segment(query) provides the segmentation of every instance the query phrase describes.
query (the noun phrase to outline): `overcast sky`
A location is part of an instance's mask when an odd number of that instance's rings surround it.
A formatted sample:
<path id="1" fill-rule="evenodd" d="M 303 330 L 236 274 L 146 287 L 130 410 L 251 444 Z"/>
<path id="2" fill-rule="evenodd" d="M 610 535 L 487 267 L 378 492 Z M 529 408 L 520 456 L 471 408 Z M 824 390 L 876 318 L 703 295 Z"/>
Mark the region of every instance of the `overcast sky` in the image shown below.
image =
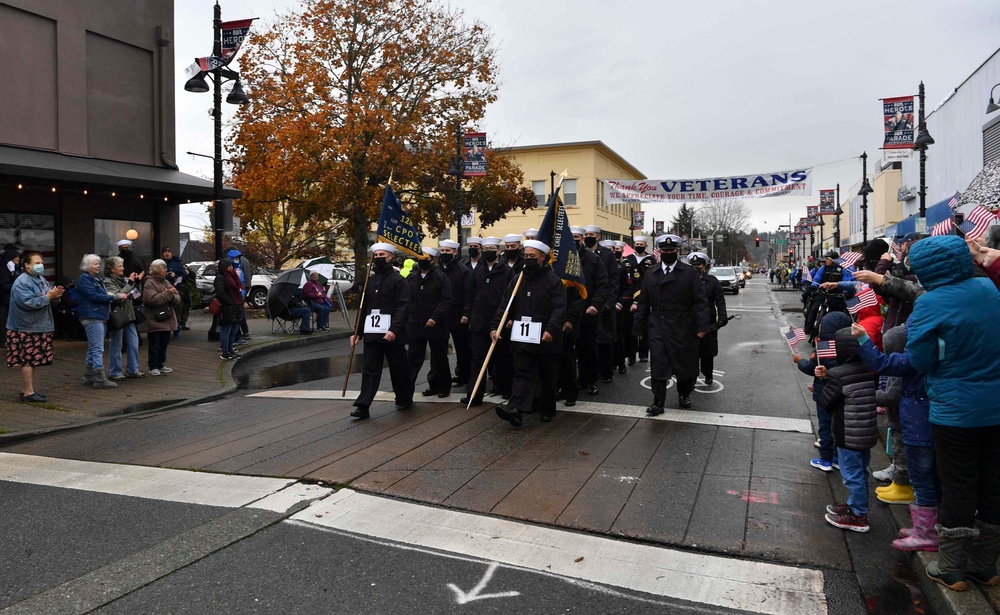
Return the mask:
<path id="1" fill-rule="evenodd" d="M 881 155 L 882 123 L 879 98 L 916 94 L 919 81 L 924 80 L 929 112 L 1000 46 L 1000 3 L 996 0 L 911 0 L 891 3 L 851 0 L 806 3 L 799 0 L 691 2 L 570 0 L 453 0 L 449 3 L 490 27 L 499 48 L 501 91 L 481 126 L 495 145 L 525 145 L 600 139 L 652 179 L 686 179 L 787 170 L 814 164 L 813 198 L 790 197 L 748 200 L 755 226 L 767 231 L 805 214 L 805 204 L 818 203 L 818 191 L 840 182 L 843 195 L 861 176 L 860 152 L 868 150 L 870 175 Z M 211 95 L 185 93 L 183 67 L 211 52 L 213 3 L 209 0 L 175 0 L 178 164 L 184 172 L 211 178 L 211 161 L 185 155 L 185 151 L 212 153 Z M 232 0 L 223 3 L 223 21 L 254 17 L 270 22 L 275 13 L 299 7 L 297 0 Z M 203 228 L 209 218 L 201 207 L 185 206 L 181 222 L 183 232 Z M 648 206 L 647 220 L 672 217 L 679 204 Z M 224 104 L 226 121 L 232 119 L 232 108 Z"/>

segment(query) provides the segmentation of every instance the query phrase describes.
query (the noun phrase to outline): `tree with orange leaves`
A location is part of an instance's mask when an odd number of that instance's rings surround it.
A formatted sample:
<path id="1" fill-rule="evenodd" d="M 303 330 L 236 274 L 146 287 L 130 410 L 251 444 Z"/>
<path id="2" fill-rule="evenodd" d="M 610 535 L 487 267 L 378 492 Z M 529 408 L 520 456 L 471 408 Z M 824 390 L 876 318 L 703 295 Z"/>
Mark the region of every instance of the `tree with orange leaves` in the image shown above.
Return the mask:
<path id="1" fill-rule="evenodd" d="M 264 230 L 277 219 L 287 239 L 272 241 L 277 262 L 296 256 L 295 238 L 337 233 L 352 239 L 358 271 L 365 266 L 371 225 L 378 220 L 385 185 L 390 177 L 410 217 L 438 233 L 455 220 L 457 198 L 453 181 L 445 173 L 454 150 L 453 126 L 458 122 L 474 126 L 497 96 L 496 54 L 489 31 L 481 23 L 467 23 L 462 12 L 434 0 L 305 0 L 303 12 L 280 16 L 272 26 L 245 41 L 240 72 L 252 90 L 251 103 L 240 108 L 232 141 L 237 157 L 233 182 L 244 192 L 235 209 L 250 230 Z M 465 208 L 474 207 L 485 225 L 514 209 L 534 207 L 533 191 L 522 186 L 522 171 L 505 156 L 491 156 L 488 176 L 467 181 L 463 197 Z"/>

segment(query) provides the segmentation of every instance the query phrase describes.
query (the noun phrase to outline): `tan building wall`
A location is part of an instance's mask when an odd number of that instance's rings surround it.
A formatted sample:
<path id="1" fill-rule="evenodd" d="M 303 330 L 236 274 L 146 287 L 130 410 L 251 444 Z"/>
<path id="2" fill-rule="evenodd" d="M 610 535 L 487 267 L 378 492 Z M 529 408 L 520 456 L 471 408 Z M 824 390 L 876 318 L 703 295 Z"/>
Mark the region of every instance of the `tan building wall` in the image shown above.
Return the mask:
<path id="1" fill-rule="evenodd" d="M 897 200 L 898 192 L 902 185 L 902 171 L 897 164 L 897 168 L 887 168 L 874 178 L 872 184 L 874 191 L 874 206 L 872 210 L 873 220 L 873 237 L 885 236 L 885 228 L 903 219 L 902 203 Z"/>
<path id="2" fill-rule="evenodd" d="M 604 198 L 603 179 L 645 179 L 644 174 L 601 141 L 582 142 L 515 147 L 491 152 L 493 156 L 502 155 L 511 156 L 522 170 L 526 187 L 535 189 L 539 205 L 532 210 L 511 212 L 503 219 L 488 227 L 480 227 L 477 216 L 473 227 L 463 227 L 462 236 L 501 236 L 513 233 L 522 234 L 527 228 L 538 228 L 545 213 L 544 205 L 550 191 L 550 172 L 567 172 L 561 192 L 571 223 L 575 226 L 598 225 L 603 229 L 602 237 L 615 239 L 630 238 L 631 211 L 628 205 L 607 205 Z M 442 236 L 454 238 L 454 226 Z M 427 239 L 428 245 L 435 245 L 435 239 Z M 575 192 L 568 191 L 575 186 Z"/>

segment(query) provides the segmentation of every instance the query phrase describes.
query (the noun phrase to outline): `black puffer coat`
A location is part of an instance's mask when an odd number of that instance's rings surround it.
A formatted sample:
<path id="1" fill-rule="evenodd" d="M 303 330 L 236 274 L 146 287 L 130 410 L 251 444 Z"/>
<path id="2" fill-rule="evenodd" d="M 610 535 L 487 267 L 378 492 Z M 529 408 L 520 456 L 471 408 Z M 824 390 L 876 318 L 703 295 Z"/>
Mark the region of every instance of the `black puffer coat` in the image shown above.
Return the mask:
<path id="1" fill-rule="evenodd" d="M 857 354 L 858 343 L 851 334 L 849 328 L 838 330 L 835 338 L 838 366 L 828 370 L 820 405 L 833 415 L 833 426 L 835 441 L 838 447 L 859 451 L 868 450 L 877 443 L 877 424 L 876 397 L 877 379 Z"/>

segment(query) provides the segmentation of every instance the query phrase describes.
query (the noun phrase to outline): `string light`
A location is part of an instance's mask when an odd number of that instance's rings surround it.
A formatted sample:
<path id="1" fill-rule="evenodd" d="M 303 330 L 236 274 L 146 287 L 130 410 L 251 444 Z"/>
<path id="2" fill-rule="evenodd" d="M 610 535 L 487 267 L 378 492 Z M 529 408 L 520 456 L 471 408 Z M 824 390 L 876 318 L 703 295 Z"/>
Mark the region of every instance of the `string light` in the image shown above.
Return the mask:
<path id="1" fill-rule="evenodd" d="M 87 195 L 88 194 L 88 190 L 86 189 L 84 189 L 83 192 L 84 195 Z"/>
<path id="2" fill-rule="evenodd" d="M 144 199 L 144 195 L 142 194 L 140 194 L 140 199 Z"/>
<path id="3" fill-rule="evenodd" d="M 54 185 L 51 189 L 51 190 L 54 194 L 57 190 L 55 186 Z"/>
<path id="4" fill-rule="evenodd" d="M 116 192 L 111 192 L 111 196 L 114 197 L 116 196 Z"/>
<path id="5" fill-rule="evenodd" d="M 19 183 L 17 186 L 17 187 L 19 190 L 23 188 L 23 185 Z"/>

